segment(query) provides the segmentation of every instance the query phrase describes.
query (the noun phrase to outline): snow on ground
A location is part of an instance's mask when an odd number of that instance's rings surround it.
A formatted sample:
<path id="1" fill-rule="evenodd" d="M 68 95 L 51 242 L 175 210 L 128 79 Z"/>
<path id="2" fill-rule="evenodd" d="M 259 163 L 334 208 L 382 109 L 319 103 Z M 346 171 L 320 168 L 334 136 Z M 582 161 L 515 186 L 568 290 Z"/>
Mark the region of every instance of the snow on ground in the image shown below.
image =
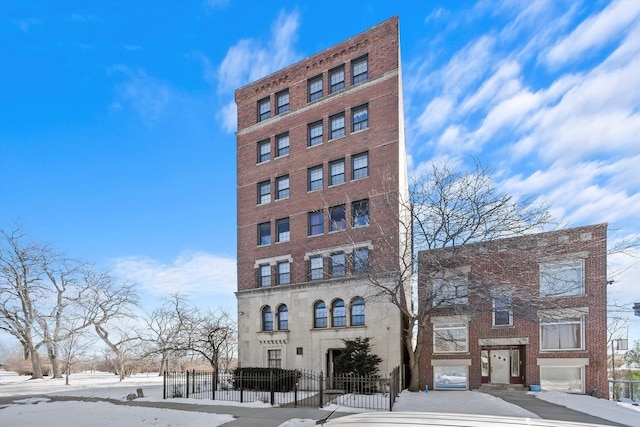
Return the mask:
<path id="1" fill-rule="evenodd" d="M 144 397 L 136 401 L 162 402 L 162 378 L 154 374 L 138 374 L 120 382 L 116 375 L 103 373 L 86 373 L 70 375 L 70 385 L 65 385 L 65 379 L 28 380 L 29 378 L 0 370 L 0 399 L 10 402 L 0 406 L 1 426 L 39 427 L 46 425 L 53 427 L 81 427 L 89 425 L 93 427 L 111 427 L 115 425 L 136 425 L 156 427 L 172 427 L 181 425 L 204 426 L 208 427 L 221 425 L 234 419 L 231 415 L 205 413 L 168 409 L 113 405 L 107 402 L 53 402 L 37 395 L 107 398 L 125 401 L 127 394 L 135 394 L 138 388 L 143 388 Z M 474 391 L 448 391 L 412 392 L 403 391 L 394 407 L 394 411 L 445 412 L 538 418 L 534 414 L 491 395 Z M 629 403 L 619 403 L 582 395 L 574 395 L 555 392 L 531 393 L 541 399 L 630 426 L 640 426 L 640 408 Z M 171 402 L 199 405 L 217 405 L 267 408 L 271 405 L 260 402 L 245 403 L 191 399 L 170 399 Z M 279 427 L 305 427 L 314 425 L 316 420 L 293 418 Z M 336 409 L 344 413 L 345 408 L 331 405 L 322 409 L 330 411 Z"/>

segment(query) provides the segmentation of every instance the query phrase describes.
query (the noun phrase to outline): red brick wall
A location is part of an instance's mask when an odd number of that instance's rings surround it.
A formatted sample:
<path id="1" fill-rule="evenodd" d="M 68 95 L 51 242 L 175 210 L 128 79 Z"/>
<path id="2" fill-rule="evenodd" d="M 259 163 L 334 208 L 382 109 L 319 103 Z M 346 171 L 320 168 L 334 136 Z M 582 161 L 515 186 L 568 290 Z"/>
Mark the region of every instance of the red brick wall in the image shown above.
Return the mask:
<path id="1" fill-rule="evenodd" d="M 484 244 L 469 245 L 457 255 L 463 259 L 459 264 L 471 266 L 470 279 L 474 282 L 492 286 L 515 284 L 522 295 L 529 295 L 530 309 L 514 307 L 513 327 L 492 327 L 492 315 L 489 301 L 474 298 L 470 289 L 469 305 L 474 307 L 469 325 L 469 353 L 454 355 L 432 354 L 432 330 L 427 327 L 421 356 L 421 384 L 433 386 L 431 359 L 472 359 L 472 364 L 469 370 L 471 388 L 479 388 L 481 380 L 479 339 L 526 337 L 530 340 L 526 347 L 524 384 L 540 384 L 538 358 L 589 358 L 589 364 L 585 369 L 585 391 L 590 394 L 595 388 L 604 398 L 607 388 L 607 370 L 606 265 L 606 224 L 571 229 L 496 241 Z M 589 307 L 584 326 L 585 351 L 540 352 L 538 309 Z M 579 253 L 588 254 L 584 260 L 584 274 L 585 294 L 576 297 L 537 298 L 539 291 L 539 263 L 551 256 L 574 256 Z M 421 252 L 419 295 L 423 298 L 425 286 L 424 273 L 435 252 Z M 452 314 L 450 309 L 437 309 L 433 314 L 438 316 Z M 466 310 L 462 307 L 456 314 L 461 314 Z M 440 251 L 443 255 L 452 251 Z M 483 306 L 488 310 L 476 309 Z"/>
<path id="2" fill-rule="evenodd" d="M 398 85 L 398 20 L 394 17 L 346 41 L 236 91 L 236 101 L 238 108 L 237 158 L 238 190 L 238 291 L 258 287 L 253 262 L 258 259 L 291 254 L 294 261 L 291 268 L 292 283 L 307 281 L 307 270 L 303 255 L 311 250 L 366 240 L 380 241 L 384 237 L 391 237 L 395 251 L 371 251 L 371 262 L 381 262 L 390 269 L 397 265 L 397 197 L 399 154 Z M 325 234 L 308 238 L 307 212 L 323 209 L 343 203 L 347 205 L 347 223 L 349 219 L 350 202 L 369 197 L 371 226 L 353 231 L 347 224 L 347 233 L 328 233 L 328 219 L 325 219 Z M 365 151 L 369 152 L 369 178 L 351 182 L 351 156 Z M 369 109 L 369 128 L 352 134 L 350 130 L 351 109 L 366 103 Z M 351 60 L 368 55 L 369 79 L 355 86 L 351 85 Z M 346 183 L 328 189 L 329 162 L 345 157 Z M 345 71 L 345 90 L 329 95 L 328 70 L 343 64 Z M 307 169 L 321 164 L 324 171 L 324 187 L 323 191 L 307 192 Z M 329 117 L 342 111 L 345 115 L 345 137 L 329 141 Z M 290 221 L 291 242 L 275 243 L 275 220 L 288 216 Z M 308 124 L 323 120 L 323 145 L 308 148 Z M 323 78 L 323 99 L 308 103 L 308 80 L 321 74 Z M 288 88 L 290 96 L 290 111 L 274 118 L 276 93 Z M 275 200 L 275 178 L 287 174 L 290 179 L 290 197 L 284 200 Z M 272 224 L 272 244 L 257 247 L 257 224 L 268 221 Z M 275 159 L 276 144 L 275 136 L 289 131 L 290 155 Z M 257 182 L 271 180 L 271 203 L 257 206 Z M 258 142 L 268 138 L 271 142 L 271 161 L 256 165 Z M 272 117 L 257 124 L 257 101 L 270 96 Z M 383 202 L 390 193 L 392 204 Z"/>

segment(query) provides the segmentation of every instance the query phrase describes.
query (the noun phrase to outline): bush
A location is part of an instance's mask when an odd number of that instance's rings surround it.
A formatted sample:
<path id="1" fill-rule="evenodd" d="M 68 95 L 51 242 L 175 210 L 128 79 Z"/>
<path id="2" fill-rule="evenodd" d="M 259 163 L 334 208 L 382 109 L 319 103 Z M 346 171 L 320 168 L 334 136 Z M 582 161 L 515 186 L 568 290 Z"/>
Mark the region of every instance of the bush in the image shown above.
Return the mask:
<path id="1" fill-rule="evenodd" d="M 234 388 L 239 389 L 245 389 L 261 391 L 271 391 L 271 385 L 273 381 L 273 391 L 280 392 L 288 392 L 294 390 L 299 376 L 299 372 L 295 370 L 287 370 L 276 368 L 236 368 L 234 372 Z"/>

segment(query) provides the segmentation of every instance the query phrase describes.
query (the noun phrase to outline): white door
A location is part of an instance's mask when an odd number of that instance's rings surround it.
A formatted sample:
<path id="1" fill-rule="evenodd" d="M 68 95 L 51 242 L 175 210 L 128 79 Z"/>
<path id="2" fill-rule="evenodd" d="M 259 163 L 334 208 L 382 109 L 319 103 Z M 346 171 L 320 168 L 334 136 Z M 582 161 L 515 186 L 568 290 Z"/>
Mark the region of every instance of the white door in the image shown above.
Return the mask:
<path id="1" fill-rule="evenodd" d="M 494 384 L 509 384 L 510 380 L 510 354 L 509 350 L 490 350 L 490 371 L 491 373 L 490 382 Z"/>

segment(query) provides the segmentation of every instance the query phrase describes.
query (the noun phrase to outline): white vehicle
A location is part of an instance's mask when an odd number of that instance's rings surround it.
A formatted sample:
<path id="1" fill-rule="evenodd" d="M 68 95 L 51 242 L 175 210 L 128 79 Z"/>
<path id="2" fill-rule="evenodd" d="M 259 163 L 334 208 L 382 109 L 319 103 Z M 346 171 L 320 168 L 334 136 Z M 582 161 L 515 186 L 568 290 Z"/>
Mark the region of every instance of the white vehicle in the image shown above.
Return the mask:
<path id="1" fill-rule="evenodd" d="M 440 383 L 449 384 L 467 384 L 467 378 L 464 374 L 457 372 L 446 372 L 441 374 L 436 377 L 436 382 Z"/>

